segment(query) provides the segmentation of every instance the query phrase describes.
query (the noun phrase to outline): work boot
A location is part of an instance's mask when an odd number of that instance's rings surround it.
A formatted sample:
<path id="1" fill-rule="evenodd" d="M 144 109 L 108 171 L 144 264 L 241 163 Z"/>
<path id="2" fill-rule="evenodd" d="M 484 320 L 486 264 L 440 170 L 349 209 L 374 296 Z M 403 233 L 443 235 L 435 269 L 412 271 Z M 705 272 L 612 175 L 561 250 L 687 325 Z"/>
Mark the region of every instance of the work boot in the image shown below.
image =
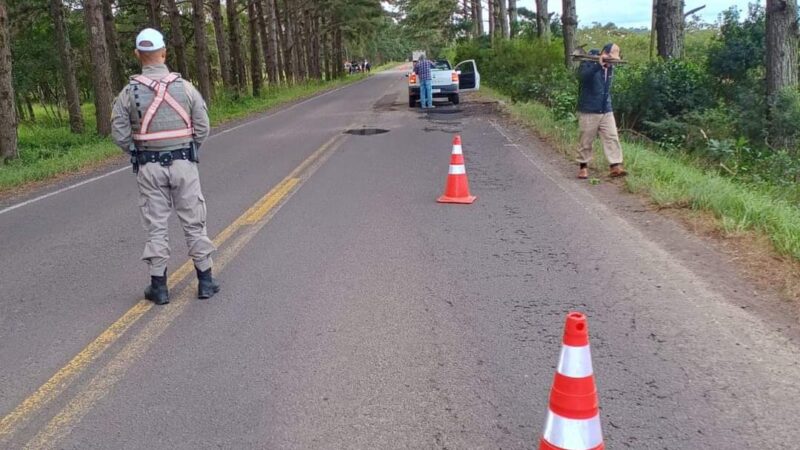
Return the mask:
<path id="1" fill-rule="evenodd" d="M 579 179 L 587 179 L 588 177 L 588 168 L 586 167 L 581 167 L 579 170 L 577 177 Z"/>
<path id="2" fill-rule="evenodd" d="M 621 164 L 614 164 L 610 166 L 610 172 L 609 176 L 613 178 L 626 176 L 628 174 L 627 173 Z"/>
<path id="3" fill-rule="evenodd" d="M 213 297 L 220 289 L 220 285 L 212 278 L 212 269 L 210 268 L 205 271 L 201 271 L 196 268 L 196 270 L 198 281 L 198 293 L 197 295 L 199 299 L 207 299 Z"/>
<path id="4" fill-rule="evenodd" d="M 167 284 L 167 272 L 165 268 L 164 276 L 151 276 L 151 283 L 145 290 L 144 294 L 146 299 L 150 300 L 157 305 L 164 305 L 169 303 L 169 296 Z"/>

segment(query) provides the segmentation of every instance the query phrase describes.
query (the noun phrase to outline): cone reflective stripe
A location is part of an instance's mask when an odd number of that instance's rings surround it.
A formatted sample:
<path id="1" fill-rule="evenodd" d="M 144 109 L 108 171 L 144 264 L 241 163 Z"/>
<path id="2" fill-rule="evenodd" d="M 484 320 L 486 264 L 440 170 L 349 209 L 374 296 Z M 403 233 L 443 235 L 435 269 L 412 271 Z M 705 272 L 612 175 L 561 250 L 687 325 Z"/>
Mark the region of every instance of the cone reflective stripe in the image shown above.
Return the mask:
<path id="1" fill-rule="evenodd" d="M 551 392 L 549 409 L 539 449 L 556 450 L 597 450 L 604 449 L 599 413 L 598 398 L 593 374 L 586 316 L 581 313 L 571 312 L 567 317 L 562 348 Z"/>
<path id="2" fill-rule="evenodd" d="M 456 155 L 461 155 L 463 154 L 462 149 L 462 145 L 460 135 L 456 135 L 454 138 L 453 143 L 453 147 L 452 154 Z"/>
<path id="3" fill-rule="evenodd" d="M 466 170 L 464 165 L 452 165 L 452 163 L 449 167 L 449 175 L 462 175 L 466 174 Z"/>
<path id="4" fill-rule="evenodd" d="M 562 417 L 552 412 L 548 412 L 546 421 L 545 430 L 541 444 L 540 449 L 553 450 L 595 450 L 604 449 L 602 434 L 599 416 L 589 420 L 575 420 Z"/>
<path id="5" fill-rule="evenodd" d="M 437 202 L 444 203 L 454 203 L 469 204 L 474 202 L 476 197 L 469 194 L 468 181 L 463 154 L 460 135 L 455 135 L 453 142 L 453 146 L 447 180 L 444 194 L 437 199 Z"/>

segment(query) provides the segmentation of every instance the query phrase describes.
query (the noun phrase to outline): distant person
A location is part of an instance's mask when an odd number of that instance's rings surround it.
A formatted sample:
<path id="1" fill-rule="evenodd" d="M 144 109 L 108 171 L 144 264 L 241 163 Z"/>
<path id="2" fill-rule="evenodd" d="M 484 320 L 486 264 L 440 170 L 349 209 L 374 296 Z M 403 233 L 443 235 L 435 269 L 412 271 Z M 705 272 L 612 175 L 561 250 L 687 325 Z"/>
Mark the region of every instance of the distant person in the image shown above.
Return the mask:
<path id="1" fill-rule="evenodd" d="M 603 144 L 603 149 L 610 166 L 610 177 L 620 177 L 628 174 L 623 167 L 623 153 L 612 108 L 611 91 L 613 81 L 614 67 L 606 59 L 619 59 L 620 49 L 616 44 L 609 43 L 601 51 L 591 50 L 590 55 L 599 55 L 599 62 L 585 61 L 581 63 L 578 70 L 579 82 L 579 99 L 578 104 L 580 136 L 580 145 L 577 161 L 580 165 L 578 179 L 588 179 L 588 164 L 593 158 L 593 142 L 599 134 Z"/>
<path id="2" fill-rule="evenodd" d="M 371 70 L 371 66 L 368 60 L 366 58 L 364 61 L 364 68 L 367 73 L 369 73 Z"/>
<path id="3" fill-rule="evenodd" d="M 427 59 L 425 55 L 421 55 L 413 71 L 418 75 L 420 86 L 420 97 L 421 109 L 434 108 L 432 101 L 432 76 L 431 72 L 433 69 L 433 63 Z"/>
<path id="4" fill-rule="evenodd" d="M 125 151 L 130 152 L 139 192 L 139 206 L 143 225 L 148 235 L 142 258 L 148 266 L 151 280 L 144 297 L 158 305 L 169 303 L 167 280 L 167 264 L 170 254 L 168 228 L 168 220 L 174 208 L 181 222 L 190 256 L 193 260 L 198 278 L 198 298 L 210 298 L 221 289 L 212 276 L 212 253 L 217 250 L 207 235 L 206 222 L 206 205 L 201 189 L 197 164 L 197 149 L 209 135 L 210 127 L 206 104 L 200 93 L 178 73 L 171 73 L 165 64 L 166 50 L 163 35 L 155 29 L 146 28 L 137 35 L 135 54 L 142 66 L 142 74 L 133 76 L 114 102 L 112 113 L 112 139 Z"/>

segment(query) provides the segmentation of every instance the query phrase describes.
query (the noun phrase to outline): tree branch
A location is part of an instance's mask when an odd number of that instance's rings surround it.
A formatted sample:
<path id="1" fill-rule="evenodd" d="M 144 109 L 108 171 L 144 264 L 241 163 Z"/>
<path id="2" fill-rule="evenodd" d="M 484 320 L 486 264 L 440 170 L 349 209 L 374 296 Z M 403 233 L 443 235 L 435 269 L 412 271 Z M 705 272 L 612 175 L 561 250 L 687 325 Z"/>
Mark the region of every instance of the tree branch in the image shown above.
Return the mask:
<path id="1" fill-rule="evenodd" d="M 699 7 L 691 10 L 688 12 L 684 14 L 684 18 L 688 17 L 705 8 L 706 8 L 706 5 L 703 5 Z"/>

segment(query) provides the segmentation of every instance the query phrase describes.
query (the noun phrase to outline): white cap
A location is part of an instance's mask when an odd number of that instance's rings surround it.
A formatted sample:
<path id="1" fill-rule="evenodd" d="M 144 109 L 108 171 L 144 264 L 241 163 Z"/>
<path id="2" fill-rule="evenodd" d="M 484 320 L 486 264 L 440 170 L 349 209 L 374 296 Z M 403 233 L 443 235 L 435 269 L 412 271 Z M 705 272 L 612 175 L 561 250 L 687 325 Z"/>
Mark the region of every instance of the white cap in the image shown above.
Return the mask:
<path id="1" fill-rule="evenodd" d="M 151 28 L 145 28 L 137 35 L 136 42 L 136 47 L 139 51 L 148 52 L 159 50 L 165 47 L 165 44 L 163 36 L 159 31 Z"/>

